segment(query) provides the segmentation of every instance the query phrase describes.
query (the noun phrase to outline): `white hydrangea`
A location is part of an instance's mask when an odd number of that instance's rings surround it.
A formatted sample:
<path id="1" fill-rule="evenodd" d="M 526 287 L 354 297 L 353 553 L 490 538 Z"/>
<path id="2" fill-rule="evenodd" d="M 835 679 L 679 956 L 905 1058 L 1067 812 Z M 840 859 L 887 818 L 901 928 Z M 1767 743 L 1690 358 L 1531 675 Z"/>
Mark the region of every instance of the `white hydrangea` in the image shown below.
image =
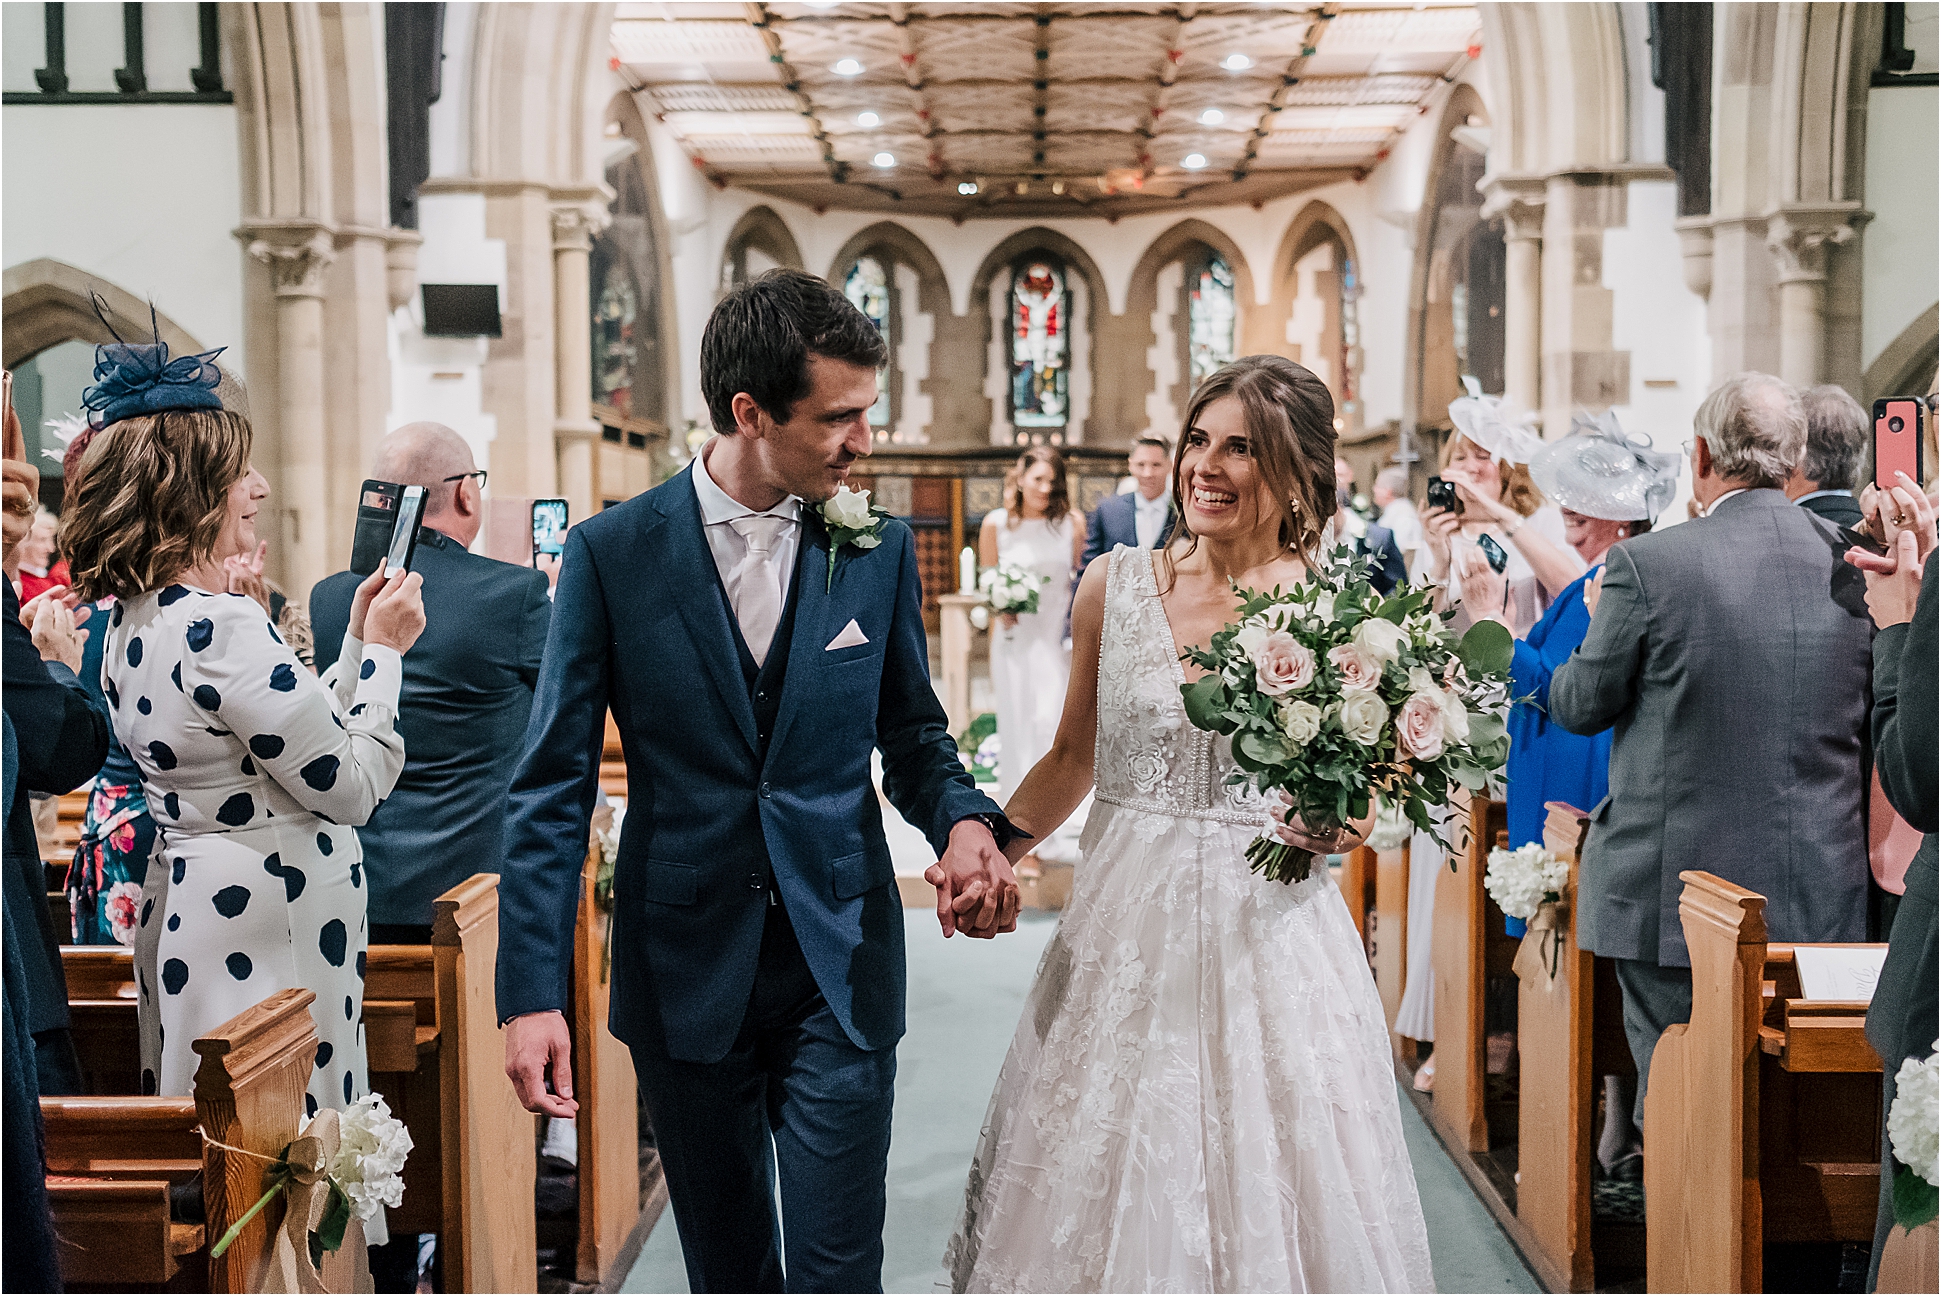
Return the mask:
<path id="1" fill-rule="evenodd" d="M 1545 899 L 1561 894 L 1569 873 L 1568 863 L 1558 859 L 1539 843 L 1531 842 L 1513 851 L 1497 848 L 1489 853 L 1484 884 L 1490 896 L 1508 917 L 1526 921 L 1536 914 Z"/>
<path id="2" fill-rule="evenodd" d="M 1941 1054 L 1933 1052 L 1924 1060 L 1906 1059 L 1896 1075 L 1896 1096 L 1887 1119 L 1887 1128 L 1895 1157 L 1931 1185 L 1941 1188 L 1941 1169 L 1936 1165 L 1941 1156 L 1941 1083 Z M 1936 1040 L 1933 1048 L 1941 1051 L 1941 1040 Z"/>
<path id="3" fill-rule="evenodd" d="M 350 1200 L 354 1216 L 360 1220 L 369 1220 L 381 1206 L 401 1206 L 404 1187 L 401 1172 L 414 1143 L 405 1125 L 392 1116 L 382 1096 L 373 1092 L 340 1112 L 340 1145 L 328 1172 Z"/>
<path id="4" fill-rule="evenodd" d="M 611 802 L 612 808 L 612 819 L 609 827 L 597 834 L 605 863 L 611 866 L 616 864 L 621 835 L 622 824 L 626 813 L 626 804 L 624 798 L 613 798 Z"/>

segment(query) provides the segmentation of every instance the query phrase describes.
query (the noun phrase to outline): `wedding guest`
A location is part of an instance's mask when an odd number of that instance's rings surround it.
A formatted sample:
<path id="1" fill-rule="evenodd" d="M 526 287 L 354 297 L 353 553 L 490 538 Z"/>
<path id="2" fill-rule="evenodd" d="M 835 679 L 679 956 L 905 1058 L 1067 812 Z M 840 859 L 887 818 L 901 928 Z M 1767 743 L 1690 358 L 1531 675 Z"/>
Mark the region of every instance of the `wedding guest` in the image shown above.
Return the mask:
<path id="1" fill-rule="evenodd" d="M 1371 523 L 1350 507 L 1353 483 L 1351 466 L 1344 459 L 1336 458 L 1334 464 L 1336 479 L 1336 508 L 1335 521 L 1337 539 L 1347 541 L 1356 554 L 1369 562 L 1371 583 L 1384 597 L 1407 580 L 1407 564 L 1391 530 L 1379 523 Z"/>
<path id="2" fill-rule="evenodd" d="M 1807 420 L 1797 391 L 1775 377 L 1743 373 L 1719 386 L 1698 409 L 1691 452 L 1693 494 L 1705 512 L 1693 522 L 1616 544 L 1585 591 L 1593 621 L 1582 645 L 1552 676 L 1548 701 L 1554 722 L 1584 736 L 1614 727 L 1609 796 L 1594 808 L 1582 855 L 1577 911 L 1579 947 L 1614 960 L 1628 1038 L 1639 1077 L 1634 1114 L 1641 1128 L 1652 1051 L 1665 1027 L 1690 1019 L 1692 973 L 1678 912 L 1680 871 L 1700 860 L 1710 872 L 1766 896 L 1766 926 L 1773 941 L 1850 942 L 1865 938 L 1867 877 L 1863 766 L 1871 637 L 1859 574 L 1844 562 L 1832 526 L 1791 503 L 1781 490 L 1804 448 Z"/>
<path id="3" fill-rule="evenodd" d="M 394 727 L 401 658 L 424 625 L 416 575 L 374 575 L 360 591 L 339 668 L 321 682 L 303 667 L 253 600 L 229 592 L 225 558 L 257 552 L 255 519 L 269 486 L 250 464 L 251 430 L 246 418 L 220 407 L 213 353 L 171 363 L 161 342 L 101 346 L 95 371 L 101 381 L 82 397 L 104 429 L 89 450 L 67 525 L 77 592 L 90 600 L 113 594 L 102 683 L 118 738 L 135 760 L 159 835 L 137 925 L 159 924 L 157 982 L 137 985 L 144 1032 L 144 1091 L 166 1095 L 190 1094 L 196 1062 L 192 1040 L 282 988 L 313 989 L 319 1054 L 307 1080 L 306 1110 L 346 1106 L 366 1091 L 365 1045 L 358 1018 L 366 937 L 362 858 L 356 827 L 392 789 L 405 754 Z"/>
<path id="4" fill-rule="evenodd" d="M 24 604 L 51 588 L 69 585 L 68 564 L 58 556 L 59 519 L 45 507 L 37 507 L 33 524 L 26 539 L 19 548 L 16 558 L 19 597 Z"/>
<path id="5" fill-rule="evenodd" d="M 57 1095 L 80 1093 L 81 1077 L 71 1033 L 65 976 L 58 950 L 63 933 L 55 929 L 27 793 L 63 794 L 82 784 L 96 773 L 106 755 L 108 718 L 90 699 L 74 673 L 80 666 L 88 612 L 72 612 L 58 595 L 42 594 L 28 609 L 32 629 L 22 623 L 22 610 L 10 582 L 0 589 L 0 659 L 5 665 L 0 698 L 19 743 L 16 797 L 6 819 L 4 853 L 5 902 L 18 942 L 26 992 L 26 1026 L 33 1039 L 39 1093 Z M 30 527 L 39 471 L 19 457 L 25 452 L 16 415 L 6 411 L 5 557 L 11 558 Z"/>
<path id="6" fill-rule="evenodd" d="M 1941 1031 L 1937 1021 L 1937 942 L 1937 828 L 1941 828 L 1941 809 L 1937 805 L 1937 750 L 1941 750 L 1937 719 L 1937 659 L 1940 655 L 1932 520 L 1917 489 L 1895 501 L 1917 524 L 1899 532 L 1885 559 L 1858 548 L 1848 558 L 1866 572 L 1868 605 L 1879 631 L 1873 645 L 1873 704 L 1871 726 L 1876 766 L 1892 808 L 1925 834 L 1906 875 L 1905 894 L 1892 921 L 1888 952 L 1867 1014 L 1867 1036 L 1883 1062 L 1883 1121 L 1896 1098 L 1896 1074 L 1904 1059 L 1927 1057 Z M 1884 1244 L 1893 1226 L 1893 1149 L 1883 1129 L 1881 1186 L 1868 1288 L 1873 1291 Z M 1928 549 L 1923 575 L 1921 549 Z"/>
<path id="7" fill-rule="evenodd" d="M 1121 544 L 1146 549 L 1161 547 L 1171 536 L 1175 519 L 1168 483 L 1171 459 L 1170 446 L 1161 438 L 1146 436 L 1135 441 L 1128 454 L 1128 467 L 1135 489 L 1103 499 L 1089 518 L 1084 549 L 1079 565 L 1081 569 Z"/>
<path id="8" fill-rule="evenodd" d="M 1000 614 L 990 636 L 990 667 L 1000 745 L 999 770 L 1000 798 L 1007 797 L 1049 748 L 1063 712 L 1071 653 L 1065 630 L 1075 571 L 1086 537 L 1070 504 L 1065 460 L 1057 449 L 1035 446 L 1022 454 L 1005 479 L 1004 506 L 987 513 L 980 528 L 979 561 L 986 568 L 1007 564 L 1034 572 L 1044 581 L 1036 613 Z M 1040 862 L 1075 862 L 1077 825 L 1070 832 L 1038 844 L 1020 875 L 1034 877 Z"/>
<path id="9" fill-rule="evenodd" d="M 1800 393 L 1807 421 L 1806 448 L 1782 488 L 1793 502 L 1840 528 L 1849 545 L 1861 543 L 1856 529 L 1863 518 L 1860 503 L 1853 494 L 1869 449 L 1871 419 L 1853 396 L 1837 384 L 1825 384 Z"/>
<path id="10" fill-rule="evenodd" d="M 1381 510 L 1377 522 L 1391 531 L 1406 560 L 1413 562 L 1415 553 L 1421 548 L 1423 536 L 1421 521 L 1413 501 L 1409 497 L 1409 471 L 1404 465 L 1393 465 L 1383 469 L 1377 474 L 1371 492 L 1375 505 Z"/>

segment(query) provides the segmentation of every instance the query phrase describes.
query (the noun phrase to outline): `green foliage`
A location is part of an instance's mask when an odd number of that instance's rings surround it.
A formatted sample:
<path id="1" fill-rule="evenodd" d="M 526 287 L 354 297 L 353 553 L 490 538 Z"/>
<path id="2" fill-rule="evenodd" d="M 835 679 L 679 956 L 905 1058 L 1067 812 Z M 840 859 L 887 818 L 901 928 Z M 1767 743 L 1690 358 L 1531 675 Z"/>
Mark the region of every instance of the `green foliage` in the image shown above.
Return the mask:
<path id="1" fill-rule="evenodd" d="M 1909 1231 L 1937 1218 L 1937 1211 L 1941 1204 L 1941 1190 L 1929 1183 L 1910 1167 L 1895 1161 L 1892 1188 L 1893 1209 L 1895 1222 Z"/>

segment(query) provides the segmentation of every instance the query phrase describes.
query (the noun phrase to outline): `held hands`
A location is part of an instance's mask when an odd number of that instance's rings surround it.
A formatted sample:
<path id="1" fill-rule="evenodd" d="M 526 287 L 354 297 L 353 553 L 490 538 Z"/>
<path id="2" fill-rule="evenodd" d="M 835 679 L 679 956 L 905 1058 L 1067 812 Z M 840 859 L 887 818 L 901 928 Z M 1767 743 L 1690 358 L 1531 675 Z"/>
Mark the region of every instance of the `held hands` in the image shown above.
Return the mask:
<path id="1" fill-rule="evenodd" d="M 20 622 L 29 629 L 33 642 L 43 661 L 60 661 L 78 674 L 82 668 L 82 654 L 89 632 L 80 628 L 92 614 L 90 607 L 75 608 L 76 597 L 66 586 L 55 586 L 36 596 L 20 609 Z"/>
<path id="2" fill-rule="evenodd" d="M 401 572 L 386 578 L 386 564 L 382 564 L 362 582 L 353 596 L 349 625 L 350 636 L 366 644 L 381 644 L 401 653 L 408 651 L 425 627 L 425 617 L 421 595 L 422 577 L 416 572 Z"/>
<path id="3" fill-rule="evenodd" d="M 976 819 L 964 819 L 953 826 L 948 847 L 942 859 L 925 871 L 925 880 L 937 889 L 937 916 L 945 938 L 958 932 L 985 940 L 1015 930 L 1020 900 L 1016 879 L 1009 861 L 998 848 L 988 826 Z"/>
<path id="4" fill-rule="evenodd" d="M 1878 628 L 1911 622 L 1919 594 L 1922 576 L 1919 539 L 1912 529 L 1898 531 L 1894 547 L 1885 555 L 1876 555 L 1856 546 L 1845 555 L 1847 562 L 1865 573 L 1867 606 Z"/>
<path id="5" fill-rule="evenodd" d="M 532 1113 L 571 1119 L 579 1107 L 573 1096 L 570 1035 L 562 1014 L 556 1010 L 519 1015 L 506 1024 L 506 1071 L 523 1106 Z"/>

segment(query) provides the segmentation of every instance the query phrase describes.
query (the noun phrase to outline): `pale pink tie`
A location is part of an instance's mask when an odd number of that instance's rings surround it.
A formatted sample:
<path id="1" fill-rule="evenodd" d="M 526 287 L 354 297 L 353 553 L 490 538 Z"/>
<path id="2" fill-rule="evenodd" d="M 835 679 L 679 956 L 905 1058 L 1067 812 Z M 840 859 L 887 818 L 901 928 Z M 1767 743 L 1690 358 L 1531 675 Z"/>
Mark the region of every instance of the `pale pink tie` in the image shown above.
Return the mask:
<path id="1" fill-rule="evenodd" d="M 744 539 L 748 551 L 734 571 L 734 608 L 745 641 L 758 667 L 763 663 L 782 615 L 782 595 L 780 574 L 774 561 L 774 547 L 787 527 L 794 525 L 791 519 L 768 514 L 734 517 L 728 524 Z"/>

